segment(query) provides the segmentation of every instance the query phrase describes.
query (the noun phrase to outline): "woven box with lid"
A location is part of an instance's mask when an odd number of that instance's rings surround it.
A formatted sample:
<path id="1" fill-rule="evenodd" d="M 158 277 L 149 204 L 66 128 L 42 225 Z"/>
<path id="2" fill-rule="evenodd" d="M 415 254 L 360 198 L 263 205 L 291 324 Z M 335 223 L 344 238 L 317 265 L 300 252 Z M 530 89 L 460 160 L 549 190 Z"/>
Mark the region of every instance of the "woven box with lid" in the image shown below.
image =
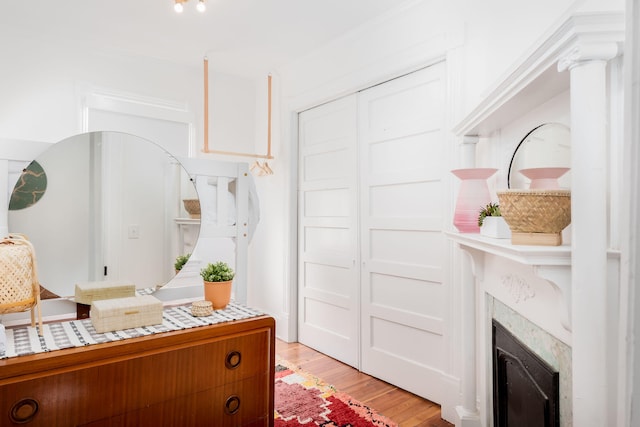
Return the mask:
<path id="1" fill-rule="evenodd" d="M 89 282 L 76 284 L 75 289 L 75 300 L 77 303 L 89 305 L 94 301 L 107 299 L 118 298 L 131 297 L 135 295 L 135 285 L 133 284 L 121 281 L 100 281 L 98 282 Z"/>
<path id="2" fill-rule="evenodd" d="M 131 297 L 100 300 L 93 301 L 91 308 L 91 319 L 96 332 L 101 333 L 146 326 L 158 325 L 162 323 L 163 307 L 162 302 L 153 296 L 149 295 Z"/>

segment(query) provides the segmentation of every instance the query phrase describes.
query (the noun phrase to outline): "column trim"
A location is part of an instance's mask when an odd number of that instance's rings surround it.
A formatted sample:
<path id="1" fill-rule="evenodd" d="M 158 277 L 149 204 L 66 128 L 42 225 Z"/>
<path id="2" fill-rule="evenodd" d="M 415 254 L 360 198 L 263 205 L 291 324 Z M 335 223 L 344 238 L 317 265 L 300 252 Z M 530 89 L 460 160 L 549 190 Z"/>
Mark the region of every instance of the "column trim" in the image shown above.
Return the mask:
<path id="1" fill-rule="evenodd" d="M 608 61 L 619 55 L 622 52 L 617 43 L 613 42 L 598 43 L 588 42 L 579 42 L 566 53 L 560 57 L 557 68 L 559 72 L 565 71 L 592 61 Z"/>

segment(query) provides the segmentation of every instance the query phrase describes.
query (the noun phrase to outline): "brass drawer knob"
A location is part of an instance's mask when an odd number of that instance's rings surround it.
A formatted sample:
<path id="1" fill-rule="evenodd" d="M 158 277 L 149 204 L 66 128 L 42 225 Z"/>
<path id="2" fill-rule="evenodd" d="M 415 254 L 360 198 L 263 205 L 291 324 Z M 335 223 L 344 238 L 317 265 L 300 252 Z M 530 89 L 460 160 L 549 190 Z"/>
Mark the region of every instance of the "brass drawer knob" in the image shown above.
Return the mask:
<path id="1" fill-rule="evenodd" d="M 229 397 L 228 397 L 225 403 L 225 413 L 228 415 L 233 415 L 235 414 L 239 411 L 240 407 L 240 399 L 237 395 L 233 395 Z"/>
<path id="2" fill-rule="evenodd" d="M 14 404 L 10 412 L 10 417 L 11 421 L 17 424 L 24 424 L 29 422 L 36 416 L 39 409 L 39 404 L 35 399 L 27 398 L 23 398 Z"/>
<path id="3" fill-rule="evenodd" d="M 228 353 L 225 359 L 225 364 L 226 368 L 231 370 L 236 368 L 240 365 L 241 361 L 241 353 L 235 350 Z"/>

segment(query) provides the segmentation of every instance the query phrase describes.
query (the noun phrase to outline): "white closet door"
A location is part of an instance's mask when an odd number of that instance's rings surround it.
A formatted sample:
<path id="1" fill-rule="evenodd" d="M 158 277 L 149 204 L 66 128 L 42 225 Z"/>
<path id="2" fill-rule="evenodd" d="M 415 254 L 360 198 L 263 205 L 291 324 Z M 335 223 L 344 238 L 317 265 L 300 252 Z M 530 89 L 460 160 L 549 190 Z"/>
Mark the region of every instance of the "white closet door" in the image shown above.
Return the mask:
<path id="1" fill-rule="evenodd" d="M 359 331 L 358 260 L 357 216 L 358 200 L 357 194 L 356 123 L 356 96 L 352 95 L 301 113 L 299 117 L 299 220 L 298 341 L 352 366 L 358 366 Z"/>
<path id="2" fill-rule="evenodd" d="M 442 402 L 442 373 L 445 363 L 444 321 L 447 289 L 442 277 L 447 249 L 443 229 L 445 199 L 442 178 L 445 173 L 446 158 L 444 124 L 445 86 L 444 78 L 445 64 L 441 63 L 361 92 L 358 101 L 358 125 L 361 172 L 361 248 L 362 264 L 361 279 L 362 371 L 406 389 L 436 402 Z"/>

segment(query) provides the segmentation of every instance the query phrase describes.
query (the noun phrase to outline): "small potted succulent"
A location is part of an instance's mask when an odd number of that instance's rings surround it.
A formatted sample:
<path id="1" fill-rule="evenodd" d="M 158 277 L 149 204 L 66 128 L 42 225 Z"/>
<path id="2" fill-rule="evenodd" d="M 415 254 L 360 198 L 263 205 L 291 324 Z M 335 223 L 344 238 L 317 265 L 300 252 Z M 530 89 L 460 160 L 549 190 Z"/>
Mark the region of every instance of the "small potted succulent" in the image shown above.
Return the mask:
<path id="1" fill-rule="evenodd" d="M 232 282 L 235 275 L 234 271 L 229 267 L 227 263 L 221 261 L 207 264 L 200 272 L 204 282 L 204 296 L 206 300 L 211 302 L 214 310 L 222 309 L 227 306 L 231 298 Z"/>
<path id="2" fill-rule="evenodd" d="M 174 263 L 175 272 L 176 274 L 180 271 L 182 270 L 182 269 L 189 259 L 191 255 L 192 254 L 188 253 L 186 254 L 177 256 Z"/>
<path id="3" fill-rule="evenodd" d="M 478 226 L 480 226 L 480 233 L 484 236 L 496 238 L 511 238 L 511 232 L 509 227 L 502 216 L 498 204 L 490 203 L 480 210 L 478 218 Z"/>

